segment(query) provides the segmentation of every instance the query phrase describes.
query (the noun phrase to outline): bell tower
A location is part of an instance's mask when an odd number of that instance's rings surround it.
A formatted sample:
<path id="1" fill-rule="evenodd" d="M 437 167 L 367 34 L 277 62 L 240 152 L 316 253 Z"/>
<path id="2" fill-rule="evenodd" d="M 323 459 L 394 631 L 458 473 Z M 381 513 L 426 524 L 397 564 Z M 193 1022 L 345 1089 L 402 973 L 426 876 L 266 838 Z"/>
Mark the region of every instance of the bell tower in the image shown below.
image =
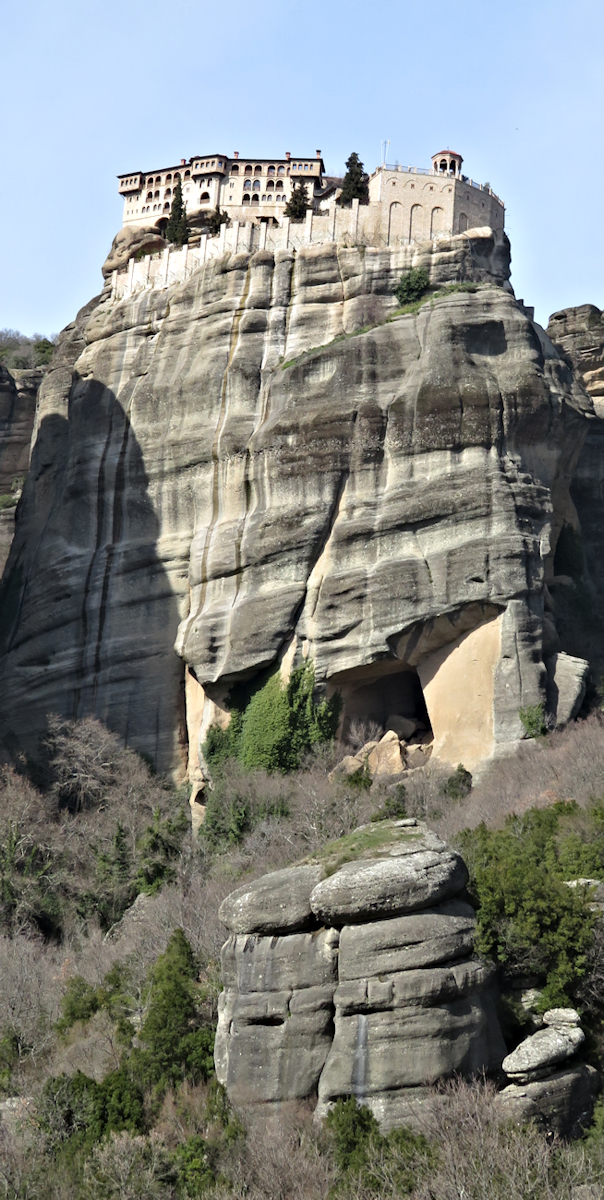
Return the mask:
<path id="1" fill-rule="evenodd" d="M 446 176 L 461 179 L 461 168 L 463 160 L 462 156 L 447 149 L 432 156 L 432 164 L 433 174 Z"/>

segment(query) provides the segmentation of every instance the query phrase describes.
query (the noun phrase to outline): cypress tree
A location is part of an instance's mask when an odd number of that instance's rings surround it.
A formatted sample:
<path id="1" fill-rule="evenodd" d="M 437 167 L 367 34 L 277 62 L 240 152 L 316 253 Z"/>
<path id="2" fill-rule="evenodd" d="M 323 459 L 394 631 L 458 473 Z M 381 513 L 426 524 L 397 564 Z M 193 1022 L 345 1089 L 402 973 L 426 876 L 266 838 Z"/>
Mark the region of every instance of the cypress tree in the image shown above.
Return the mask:
<path id="1" fill-rule="evenodd" d="M 358 198 L 361 204 L 368 204 L 369 200 L 368 181 L 368 176 L 364 171 L 364 166 L 356 152 L 352 152 L 346 163 L 347 172 L 344 178 L 342 191 L 339 201 L 340 205 L 350 205 L 353 199 Z"/>
<path id="2" fill-rule="evenodd" d="M 295 184 L 290 198 L 285 207 L 285 215 L 294 221 L 301 221 L 305 219 L 306 212 L 309 207 L 307 191 L 306 185 L 303 179 L 299 179 Z"/>
<path id="3" fill-rule="evenodd" d="M 182 196 L 182 188 L 179 180 L 175 187 L 170 213 L 165 232 L 165 236 L 168 241 L 180 246 L 184 243 L 188 242 L 189 232 L 185 208 Z"/>

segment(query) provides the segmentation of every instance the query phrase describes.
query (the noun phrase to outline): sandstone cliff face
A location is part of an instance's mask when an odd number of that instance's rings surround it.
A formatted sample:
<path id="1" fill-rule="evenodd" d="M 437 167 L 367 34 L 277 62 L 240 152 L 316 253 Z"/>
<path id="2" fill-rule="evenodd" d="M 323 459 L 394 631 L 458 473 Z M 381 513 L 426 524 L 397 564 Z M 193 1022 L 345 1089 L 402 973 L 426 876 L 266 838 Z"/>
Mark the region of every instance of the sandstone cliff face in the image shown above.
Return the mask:
<path id="1" fill-rule="evenodd" d="M 572 367 L 592 400 L 598 419 L 589 422 L 588 433 L 572 480 L 571 495 L 574 507 L 567 519 L 570 527 L 578 536 L 574 555 L 559 556 L 558 573 L 569 577 L 554 589 L 557 623 L 569 651 L 589 658 L 593 682 L 599 683 L 604 670 L 604 640 L 600 631 L 600 615 L 604 594 L 604 524 L 602 503 L 604 496 L 604 314 L 594 305 L 587 304 L 555 313 L 549 318 L 548 333 L 560 353 Z"/>
<path id="2" fill-rule="evenodd" d="M 313 658 L 318 685 L 343 692 L 347 715 L 410 716 L 425 699 L 440 756 L 471 767 L 522 734 L 517 709 L 545 697 L 543 580 L 551 569 L 550 538 L 569 506 L 568 489 L 593 405 L 547 337 L 530 322 L 510 294 L 507 238 L 476 230 L 472 235 L 400 250 L 326 245 L 295 251 L 244 253 L 213 259 L 178 287 L 150 288 L 115 304 L 108 288 L 67 329 L 39 396 L 32 460 L 2 591 L 2 735 L 6 745 L 33 745 L 50 710 L 76 716 L 93 711 L 164 769 L 185 769 L 188 717 L 191 771 L 196 769 L 198 741 L 210 721 L 221 715 L 231 682 L 277 662 Z M 395 283 L 412 258 L 428 266 L 432 285 L 461 278 L 479 280 L 478 291 L 450 293 L 393 320 Z M 457 701 L 463 679 L 464 709 Z"/>
<path id="3" fill-rule="evenodd" d="M 326 848 L 316 860 L 265 876 L 226 898 L 219 913 L 232 932 L 222 951 L 223 992 L 220 998 L 215 1053 L 217 1075 L 236 1104 L 269 1104 L 318 1096 L 318 1113 L 323 1116 L 337 1097 L 353 1095 L 369 1106 L 385 1128 L 412 1123 L 430 1097 L 429 1086 L 454 1073 L 468 1074 L 498 1068 L 506 1051 L 493 1004 L 494 967 L 473 956 L 474 911 L 458 894 L 468 880 L 464 862 L 422 824 L 407 819 L 364 827 Z"/>
<path id="4" fill-rule="evenodd" d="M 0 572 L 4 566 L 7 559 L 14 530 L 15 508 L 7 502 L 12 493 L 15 497 L 15 505 L 28 469 L 31 438 L 34 422 L 37 393 L 45 372 L 45 367 L 17 371 L 14 376 L 0 364 L 0 496 L 6 499 L 6 507 L 0 508 Z"/>

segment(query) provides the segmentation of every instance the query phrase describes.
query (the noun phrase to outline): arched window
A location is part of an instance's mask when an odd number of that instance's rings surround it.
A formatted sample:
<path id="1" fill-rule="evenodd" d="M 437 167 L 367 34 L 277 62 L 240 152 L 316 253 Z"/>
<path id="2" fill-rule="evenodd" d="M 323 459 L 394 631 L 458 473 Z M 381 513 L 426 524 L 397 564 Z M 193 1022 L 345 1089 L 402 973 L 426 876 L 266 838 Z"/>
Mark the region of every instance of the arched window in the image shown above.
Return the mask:
<path id="1" fill-rule="evenodd" d="M 255 193 L 252 197 L 252 203 L 255 204 L 259 204 L 259 195 Z"/>
<path id="2" fill-rule="evenodd" d="M 275 174 L 275 169 L 274 165 L 270 165 L 267 172 L 268 176 L 274 176 Z"/>
<path id="3" fill-rule="evenodd" d="M 390 204 L 389 216 L 388 239 L 388 244 L 396 244 L 404 236 L 403 221 L 403 217 L 404 211 L 403 206 L 398 200 Z"/>
<path id="4" fill-rule="evenodd" d="M 161 184 L 161 176 L 157 176 L 156 178 L 155 176 L 155 183 L 157 184 Z"/>
<path id="5" fill-rule="evenodd" d="M 255 179 L 253 183 L 253 190 L 256 191 L 260 191 L 261 189 L 261 185 L 260 180 Z"/>
<path id="6" fill-rule="evenodd" d="M 237 164 L 233 164 L 231 168 L 231 174 L 239 174 L 239 167 Z"/>
<path id="7" fill-rule="evenodd" d="M 165 199 L 171 196 L 172 192 L 171 193 L 171 188 L 167 188 L 165 191 L 164 196 Z"/>
<path id="8" fill-rule="evenodd" d="M 246 164 L 244 173 L 247 175 L 250 174 L 251 176 L 252 172 L 252 167 L 250 164 Z"/>
<path id="9" fill-rule="evenodd" d="M 172 174 L 170 173 L 166 175 L 166 184 L 171 183 L 172 179 Z"/>
<path id="10" fill-rule="evenodd" d="M 444 210 L 440 207 L 436 207 L 432 209 L 431 218 L 431 222 L 430 237 L 433 238 L 438 234 L 443 231 L 444 215 Z"/>
<path id="11" fill-rule="evenodd" d="M 170 211 L 170 203 L 164 203 L 164 211 Z"/>
<path id="12" fill-rule="evenodd" d="M 157 199 L 158 199 L 160 194 L 159 190 L 156 190 L 154 194 L 154 198 Z"/>
<path id="13" fill-rule="evenodd" d="M 421 204 L 414 204 L 411 209 L 410 218 L 410 241 L 421 239 L 422 228 L 423 210 Z"/>
<path id="14" fill-rule="evenodd" d="M 279 189 L 283 189 L 283 182 L 280 180 L 278 180 L 276 184 L 276 188 Z"/>
<path id="15" fill-rule="evenodd" d="M 262 202 L 266 202 L 267 198 L 266 194 L 263 194 L 261 198 Z"/>
<path id="16" fill-rule="evenodd" d="M 285 170 L 284 166 L 279 166 L 277 172 L 278 175 L 282 176 L 285 174 Z"/>
<path id="17" fill-rule="evenodd" d="M 459 213 L 459 232 L 465 232 L 468 227 L 468 219 L 467 214 L 463 213 Z"/>
<path id="18" fill-rule="evenodd" d="M 250 202 L 250 196 L 247 194 L 243 196 L 243 204 L 249 204 Z"/>
<path id="19" fill-rule="evenodd" d="M 149 201 L 153 199 L 153 194 L 151 191 L 147 193 L 146 200 Z"/>
<path id="20" fill-rule="evenodd" d="M 445 159 L 440 160 L 439 168 L 441 173 L 443 172 L 446 173 L 447 169 L 447 163 Z"/>
<path id="21" fill-rule="evenodd" d="M 190 170 L 186 170 L 184 174 L 184 178 L 190 178 Z"/>
<path id="22" fill-rule="evenodd" d="M 251 189 L 252 183 L 251 185 L 251 180 L 247 179 L 244 182 L 244 191 L 250 191 Z"/>
<path id="23" fill-rule="evenodd" d="M 262 169 L 261 165 L 256 165 L 254 169 L 254 173 L 255 175 L 259 175 L 262 173 Z"/>
<path id="24" fill-rule="evenodd" d="M 267 190 L 274 190 L 274 182 L 270 179 L 267 183 Z"/>
<path id="25" fill-rule="evenodd" d="M 152 186 L 154 182 L 154 181 L 153 177 L 149 177 L 149 178 L 147 181 L 147 186 Z"/>
<path id="26" fill-rule="evenodd" d="M 208 202 L 210 198 L 209 192 L 206 191 L 201 194 L 200 198 L 200 202 L 203 203 Z"/>
<path id="27" fill-rule="evenodd" d="M 176 172 L 174 175 L 174 181 L 176 184 L 176 181 L 180 181 L 181 177 L 179 172 Z"/>

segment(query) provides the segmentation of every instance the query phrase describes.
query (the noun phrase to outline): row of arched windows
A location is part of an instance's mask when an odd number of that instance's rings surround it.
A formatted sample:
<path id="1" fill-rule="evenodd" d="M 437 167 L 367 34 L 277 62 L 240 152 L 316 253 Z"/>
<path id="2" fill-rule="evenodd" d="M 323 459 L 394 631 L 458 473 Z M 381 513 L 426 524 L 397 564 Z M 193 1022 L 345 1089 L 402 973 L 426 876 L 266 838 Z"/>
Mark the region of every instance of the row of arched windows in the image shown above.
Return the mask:
<path id="1" fill-rule="evenodd" d="M 274 165 L 269 165 L 265 172 L 269 177 L 277 175 L 281 176 L 285 176 L 285 166 L 279 166 L 276 168 Z M 263 167 L 259 165 L 252 166 L 251 164 L 246 164 L 243 173 L 246 175 L 261 175 L 263 172 Z M 240 165 L 235 163 L 231 167 L 231 173 L 236 175 L 240 173 Z"/>
<path id="2" fill-rule="evenodd" d="M 244 182 L 244 191 L 254 190 L 255 191 L 260 191 L 262 187 L 260 180 L 254 180 L 253 185 L 250 179 L 246 179 Z M 280 179 L 276 183 L 270 180 L 265 185 L 267 190 L 283 189 L 284 184 Z"/>
<path id="3" fill-rule="evenodd" d="M 271 194 L 264 194 L 261 196 L 257 193 L 252 195 L 248 194 L 244 194 L 242 203 L 245 205 L 254 204 L 258 204 L 261 202 L 281 202 L 285 203 L 286 199 L 286 195 L 281 193 Z"/>
<path id="4" fill-rule="evenodd" d="M 165 178 L 165 183 L 168 184 L 173 182 L 175 183 L 181 180 L 180 172 L 175 172 L 173 176 L 172 173 L 168 173 Z M 147 178 L 146 183 L 147 187 L 163 183 L 161 175 L 155 177 L 151 176 Z M 184 174 L 184 178 L 190 178 L 190 172 L 188 169 Z"/>

